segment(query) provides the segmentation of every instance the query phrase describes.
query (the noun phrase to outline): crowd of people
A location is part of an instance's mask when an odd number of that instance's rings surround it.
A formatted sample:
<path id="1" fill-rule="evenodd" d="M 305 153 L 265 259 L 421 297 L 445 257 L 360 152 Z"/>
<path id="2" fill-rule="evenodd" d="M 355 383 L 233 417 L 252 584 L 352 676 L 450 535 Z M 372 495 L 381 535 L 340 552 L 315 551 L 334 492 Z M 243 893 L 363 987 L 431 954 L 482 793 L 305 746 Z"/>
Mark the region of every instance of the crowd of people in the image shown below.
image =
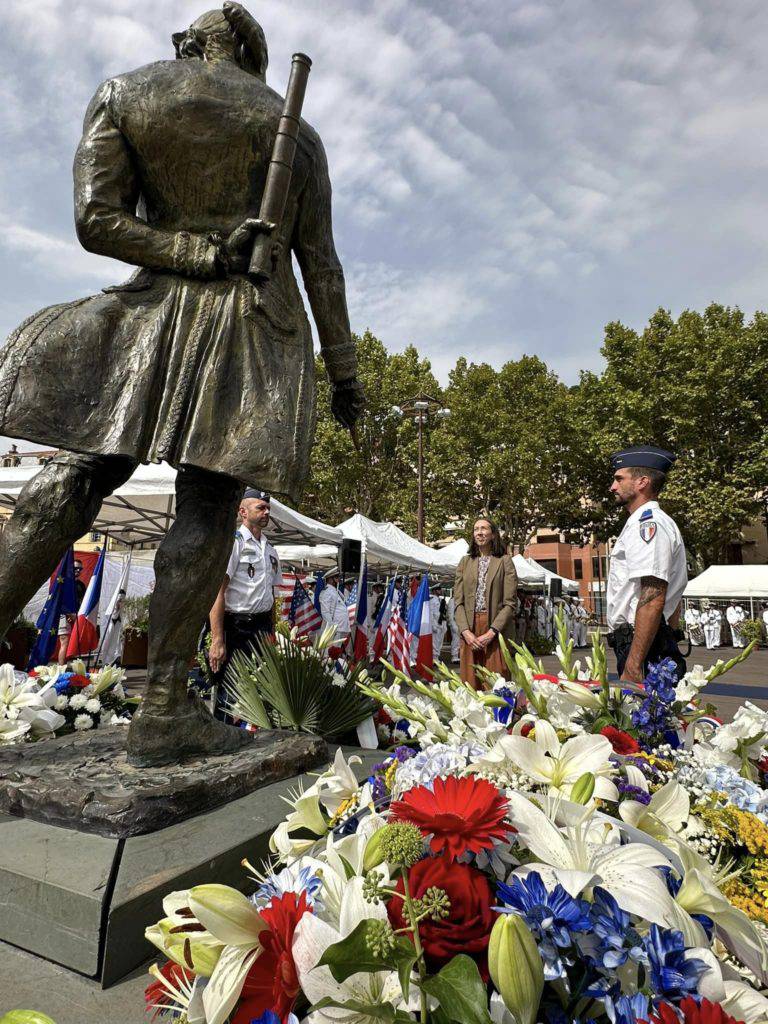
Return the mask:
<path id="1" fill-rule="evenodd" d="M 742 603 L 734 597 L 723 610 L 713 601 L 704 598 L 701 602 L 689 601 L 685 614 L 686 630 L 692 646 L 700 646 L 705 645 L 707 649 L 713 649 L 723 645 L 728 645 L 727 633 L 724 629 L 724 619 L 730 638 L 730 646 L 738 649 L 745 647 L 748 641 L 742 625 L 750 618 Z M 757 620 L 761 627 L 764 636 L 768 637 L 768 603 L 763 603 L 757 615 Z"/>

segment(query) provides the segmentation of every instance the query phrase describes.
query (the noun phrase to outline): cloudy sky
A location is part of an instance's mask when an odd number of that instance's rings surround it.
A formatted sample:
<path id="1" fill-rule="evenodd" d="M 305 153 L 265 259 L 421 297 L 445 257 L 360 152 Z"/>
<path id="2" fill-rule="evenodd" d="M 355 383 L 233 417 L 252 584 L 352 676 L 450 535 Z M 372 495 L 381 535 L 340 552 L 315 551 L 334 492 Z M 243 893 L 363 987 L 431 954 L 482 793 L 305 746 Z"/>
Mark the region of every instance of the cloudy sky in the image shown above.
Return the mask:
<path id="1" fill-rule="evenodd" d="M 570 383 L 583 367 L 599 367 L 602 326 L 613 318 L 640 327 L 657 306 L 700 308 L 713 299 L 752 310 L 768 307 L 768 176 L 768 20 L 764 0 L 552 0 L 531 3 L 497 0 L 251 0 L 249 8 L 265 27 L 270 49 L 269 83 L 282 92 L 293 50 L 304 50 L 315 59 L 304 112 L 325 140 L 334 185 L 336 240 L 345 267 L 353 329 L 371 328 L 392 350 L 413 342 L 430 359 L 442 379 L 459 354 L 497 364 L 525 353 L 538 353 Z M 71 165 L 86 104 L 101 79 L 171 55 L 170 35 L 207 8 L 204 0 L 4 0 L 0 92 L 0 275 L 0 335 L 4 336 L 30 312 L 50 303 L 84 295 L 127 276 L 124 267 L 80 250 L 72 226 Z"/>

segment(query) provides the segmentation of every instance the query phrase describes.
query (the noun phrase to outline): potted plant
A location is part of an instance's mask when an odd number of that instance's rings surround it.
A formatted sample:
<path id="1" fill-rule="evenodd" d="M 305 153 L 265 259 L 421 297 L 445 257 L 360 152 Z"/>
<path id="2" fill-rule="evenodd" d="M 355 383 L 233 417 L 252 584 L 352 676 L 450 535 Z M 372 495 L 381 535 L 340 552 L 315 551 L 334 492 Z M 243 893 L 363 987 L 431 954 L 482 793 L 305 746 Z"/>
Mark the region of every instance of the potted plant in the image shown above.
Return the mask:
<path id="1" fill-rule="evenodd" d="M 148 646 L 149 611 L 149 595 L 137 597 L 128 597 L 123 601 L 121 613 L 123 621 L 123 648 L 122 663 L 124 667 L 145 668 L 147 664 Z"/>

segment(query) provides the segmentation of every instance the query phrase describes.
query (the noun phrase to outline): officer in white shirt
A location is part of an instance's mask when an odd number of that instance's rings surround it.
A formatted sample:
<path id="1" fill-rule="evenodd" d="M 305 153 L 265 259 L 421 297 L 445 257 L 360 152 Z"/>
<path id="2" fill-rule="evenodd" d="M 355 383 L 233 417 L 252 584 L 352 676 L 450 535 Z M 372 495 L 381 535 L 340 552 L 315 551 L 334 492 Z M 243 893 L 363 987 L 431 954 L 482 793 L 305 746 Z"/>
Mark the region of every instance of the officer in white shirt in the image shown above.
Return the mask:
<path id="1" fill-rule="evenodd" d="M 672 453 L 649 445 L 630 448 L 612 455 L 613 481 L 610 490 L 618 504 L 628 509 L 629 517 L 612 551 L 607 593 L 607 615 L 610 643 L 616 653 L 619 676 L 623 681 L 641 683 L 651 665 L 670 657 L 677 665 L 680 679 L 687 669 L 678 648 L 676 632 L 679 620 L 681 598 L 687 582 L 687 572 L 685 548 L 677 525 L 660 507 L 657 498 L 666 480 L 666 474 L 676 459 Z"/>
<path id="2" fill-rule="evenodd" d="M 274 632 L 273 612 L 276 588 L 281 584 L 281 569 L 277 552 L 261 531 L 270 523 L 270 494 L 255 488 L 246 488 L 238 512 L 240 523 L 235 535 L 232 551 L 218 595 L 210 613 L 211 637 L 209 664 L 218 682 L 222 682 L 230 660 L 235 651 L 248 651 L 258 638 Z"/>
<path id="3" fill-rule="evenodd" d="M 341 645 L 347 640 L 351 632 L 348 610 L 345 601 L 345 597 L 339 586 L 340 582 L 340 572 L 338 567 L 333 567 L 326 572 L 324 576 L 325 586 L 320 595 L 320 613 L 324 622 L 324 626 L 335 626 L 336 632 L 334 643 L 334 647 Z"/>

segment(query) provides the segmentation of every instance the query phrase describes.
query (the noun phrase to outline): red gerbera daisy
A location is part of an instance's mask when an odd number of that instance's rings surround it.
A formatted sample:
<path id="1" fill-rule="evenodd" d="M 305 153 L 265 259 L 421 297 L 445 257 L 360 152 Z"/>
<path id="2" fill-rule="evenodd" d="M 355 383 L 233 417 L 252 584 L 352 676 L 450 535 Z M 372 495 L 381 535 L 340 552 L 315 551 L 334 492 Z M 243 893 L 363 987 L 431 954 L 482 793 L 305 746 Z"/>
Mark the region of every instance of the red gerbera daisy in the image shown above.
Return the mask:
<path id="1" fill-rule="evenodd" d="M 720 1004 L 715 1004 L 704 998 L 699 1002 L 688 996 L 679 1005 L 679 1009 L 683 1013 L 682 1024 L 744 1024 L 744 1023 L 727 1014 Z M 681 1024 L 680 1019 L 673 1006 L 665 1003 L 659 1006 L 656 1014 L 651 1016 L 651 1024 Z"/>
<path id="2" fill-rule="evenodd" d="M 268 926 L 259 936 L 263 951 L 251 967 L 242 990 L 242 996 L 231 1024 L 248 1024 L 270 1009 L 284 1022 L 292 1009 L 300 989 L 298 977 L 292 953 L 293 936 L 297 925 L 304 914 L 313 912 L 307 903 L 306 892 L 300 894 L 286 893 L 272 899 L 271 904 L 259 912 Z"/>
<path id="3" fill-rule="evenodd" d="M 473 853 L 492 847 L 495 839 L 503 840 L 514 828 L 504 821 L 508 807 L 507 801 L 496 787 L 486 780 L 470 776 L 460 778 L 451 776 L 446 779 L 435 778 L 433 791 L 424 786 L 411 789 L 402 799 L 391 803 L 390 819 L 410 822 L 417 826 L 425 836 L 431 835 L 430 847 L 434 853 L 446 853 L 450 860 L 455 860 L 467 850 Z"/>

